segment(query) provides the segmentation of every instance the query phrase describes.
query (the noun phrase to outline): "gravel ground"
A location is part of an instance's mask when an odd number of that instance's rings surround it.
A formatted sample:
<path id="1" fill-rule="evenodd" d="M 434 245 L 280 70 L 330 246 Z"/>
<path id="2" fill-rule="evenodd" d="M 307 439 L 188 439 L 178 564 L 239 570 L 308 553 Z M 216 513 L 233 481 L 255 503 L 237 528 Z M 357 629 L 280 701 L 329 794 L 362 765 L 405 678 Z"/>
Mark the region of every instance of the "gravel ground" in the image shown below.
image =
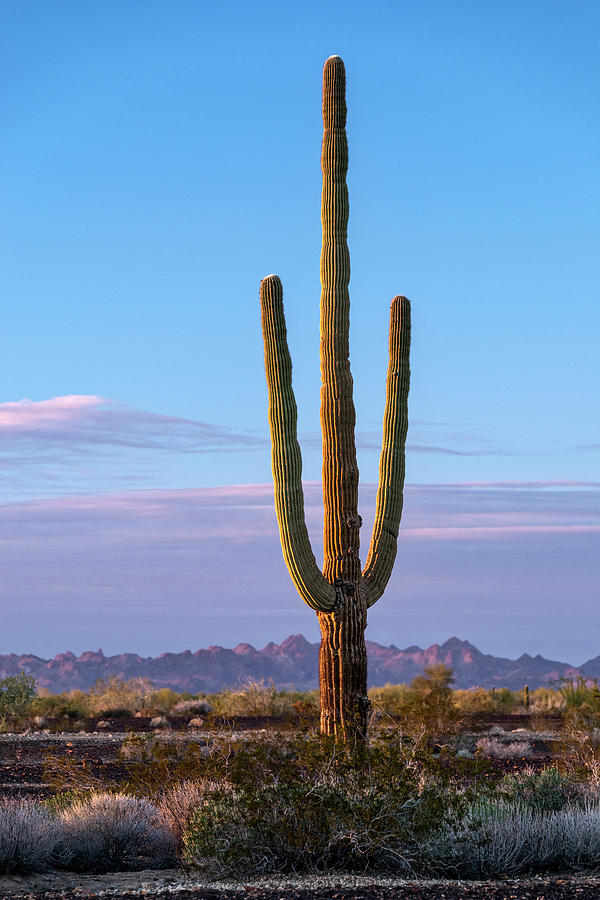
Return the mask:
<path id="1" fill-rule="evenodd" d="M 285 900 L 383 900 L 398 898 L 421 898 L 425 900 L 471 900 L 477 898 L 492 898 L 498 900 L 564 900 L 568 898 L 583 898 L 593 900 L 600 898 L 600 876 L 560 876 L 478 882 L 466 881 L 409 881 L 377 876 L 326 875 L 301 878 L 274 876 L 240 882 L 222 881 L 207 882 L 178 870 L 163 870 L 132 873 L 112 873 L 96 876 L 67 873 L 0 878 L 0 897 L 13 900 L 42 897 L 54 900 L 81 900 L 85 898 L 108 897 L 112 899 L 174 895 L 180 900 L 210 900 Z"/>

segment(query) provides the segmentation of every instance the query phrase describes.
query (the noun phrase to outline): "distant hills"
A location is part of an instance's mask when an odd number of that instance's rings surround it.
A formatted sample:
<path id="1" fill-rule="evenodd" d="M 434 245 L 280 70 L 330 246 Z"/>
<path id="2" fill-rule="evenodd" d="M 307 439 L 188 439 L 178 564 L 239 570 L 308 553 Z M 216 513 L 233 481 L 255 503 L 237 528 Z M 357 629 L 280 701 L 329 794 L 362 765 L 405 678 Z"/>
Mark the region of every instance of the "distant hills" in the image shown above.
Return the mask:
<path id="1" fill-rule="evenodd" d="M 70 652 L 62 653 L 48 660 L 32 655 L 0 655 L 0 678 L 23 671 L 33 676 L 40 687 L 59 692 L 75 689 L 87 690 L 99 679 L 145 677 L 157 687 L 168 687 L 180 692 L 215 692 L 227 687 L 238 687 L 250 678 L 272 680 L 278 687 L 315 688 L 318 683 L 318 643 L 309 643 L 301 634 L 288 637 L 280 645 L 270 642 L 260 651 L 245 642 L 232 649 L 214 646 L 192 652 L 164 653 L 155 658 L 129 653 L 106 657 L 101 650 L 84 652 L 79 657 Z M 434 644 L 426 649 L 412 646 L 402 650 L 392 645 L 386 647 L 368 640 L 369 685 L 409 682 L 428 665 L 442 662 L 453 668 L 456 688 L 504 686 L 517 691 L 526 683 L 532 689 L 560 678 L 600 677 L 600 655 L 577 667 L 566 663 L 525 654 L 514 660 L 483 654 L 469 642 L 453 637 L 442 644 Z"/>

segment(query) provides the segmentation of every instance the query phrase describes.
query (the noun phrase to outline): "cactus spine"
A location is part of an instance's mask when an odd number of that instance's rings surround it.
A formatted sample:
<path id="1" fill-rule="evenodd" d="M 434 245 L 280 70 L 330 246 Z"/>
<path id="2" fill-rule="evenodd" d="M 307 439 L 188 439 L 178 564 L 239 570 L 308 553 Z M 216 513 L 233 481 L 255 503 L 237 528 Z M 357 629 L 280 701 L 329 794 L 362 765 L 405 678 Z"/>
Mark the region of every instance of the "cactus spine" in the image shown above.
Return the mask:
<path id="1" fill-rule="evenodd" d="M 392 301 L 384 428 L 374 529 L 365 568 L 362 572 L 359 555 L 358 472 L 354 435 L 355 415 L 349 357 L 349 255 L 347 243 L 348 201 L 346 178 L 348 156 L 346 134 L 345 72 L 342 60 L 337 55 L 326 60 L 323 73 L 322 226 L 320 330 L 321 388 L 321 419 L 323 454 L 324 566 L 321 573 L 312 552 L 305 523 L 301 477 L 301 453 L 297 438 L 297 409 L 292 387 L 291 362 L 287 341 L 281 280 L 274 274 L 261 281 L 261 307 L 268 392 L 275 502 L 284 558 L 301 598 L 317 612 L 322 636 L 320 654 L 321 732 L 344 739 L 365 737 L 369 702 L 367 698 L 367 661 L 364 637 L 368 609 L 383 593 L 393 567 L 402 508 L 409 372 L 410 308 L 407 298 L 399 296 Z"/>

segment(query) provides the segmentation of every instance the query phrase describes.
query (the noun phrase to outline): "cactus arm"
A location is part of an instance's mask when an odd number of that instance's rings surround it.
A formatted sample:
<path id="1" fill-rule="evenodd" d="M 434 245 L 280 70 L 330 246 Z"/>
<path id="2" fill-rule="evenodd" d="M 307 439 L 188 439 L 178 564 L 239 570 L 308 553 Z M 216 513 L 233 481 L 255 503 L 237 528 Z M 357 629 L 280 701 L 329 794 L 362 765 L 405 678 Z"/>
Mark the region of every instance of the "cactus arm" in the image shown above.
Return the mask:
<path id="1" fill-rule="evenodd" d="M 275 503 L 283 555 L 292 579 L 302 599 L 315 611 L 330 612 L 335 606 L 335 588 L 328 583 L 319 569 L 312 551 L 305 522 L 303 493 L 301 477 L 302 466 L 301 453 L 297 438 L 297 408 L 292 386 L 292 366 L 287 341 L 281 280 L 275 275 L 270 275 L 261 282 L 260 292 L 261 312 L 269 402 L 268 414 L 272 445 L 272 469 L 275 492 Z"/>
<path id="2" fill-rule="evenodd" d="M 382 596 L 392 571 L 397 549 L 397 540 L 403 504 L 403 488 L 405 473 L 405 445 L 408 423 L 408 399 L 410 372 L 409 365 L 410 333 L 410 303 L 406 297 L 398 296 L 392 301 L 390 323 L 389 350 L 389 365 L 387 378 L 382 450 L 381 450 L 375 521 L 369 552 L 363 574 L 366 590 L 367 606 L 371 606 Z"/>
<path id="3" fill-rule="evenodd" d="M 347 242 L 348 194 L 346 179 L 348 156 L 346 133 L 345 71 L 342 59 L 333 55 L 325 63 L 323 75 L 323 118 L 324 130 L 321 160 L 323 178 L 321 211 L 322 227 L 320 328 L 321 388 L 321 416 L 323 460 L 324 540 L 324 576 L 329 583 L 357 584 L 360 579 L 358 512 L 358 470 L 354 436 L 355 414 L 352 391 L 353 385 L 349 360 L 349 290 L 350 266 Z"/>

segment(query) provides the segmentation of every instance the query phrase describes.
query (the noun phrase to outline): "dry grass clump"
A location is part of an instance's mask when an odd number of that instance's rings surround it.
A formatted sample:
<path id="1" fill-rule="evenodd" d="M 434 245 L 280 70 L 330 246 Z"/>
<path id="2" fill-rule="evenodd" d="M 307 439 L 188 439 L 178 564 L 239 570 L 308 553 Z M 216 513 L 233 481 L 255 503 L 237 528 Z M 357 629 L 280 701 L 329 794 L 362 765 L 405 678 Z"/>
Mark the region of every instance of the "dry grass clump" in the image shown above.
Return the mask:
<path id="1" fill-rule="evenodd" d="M 480 754 L 484 756 L 499 759 L 530 758 L 533 754 L 533 749 L 531 745 L 528 741 L 517 741 L 505 742 L 492 737 L 482 737 L 477 740 L 476 747 Z"/>
<path id="2" fill-rule="evenodd" d="M 570 807 L 543 815 L 520 804 L 481 801 L 472 805 L 466 815 L 441 831 L 429 847 L 430 865 L 433 870 L 448 875 L 471 878 L 494 878 L 536 872 L 597 869 L 600 858 L 600 808 L 596 805 L 582 808 Z"/>
<path id="3" fill-rule="evenodd" d="M 0 873 L 4 874 L 46 871 L 59 861 L 60 854 L 60 845 L 62 832 L 56 820 L 44 806 L 31 800 L 18 800 L 1 799 L 0 804 Z"/>
<path id="4" fill-rule="evenodd" d="M 175 838 L 166 826 L 156 805 L 146 800 L 120 794 L 100 793 L 69 807 L 60 813 L 59 820 L 63 829 L 69 869 L 90 872 L 131 871 L 146 868 L 163 868 L 174 864 L 176 855 Z"/>
<path id="5" fill-rule="evenodd" d="M 207 699 L 199 698 L 200 699 L 180 700 L 170 709 L 173 715 L 181 716 L 190 715 L 195 717 L 206 715 L 214 711 L 214 707 Z"/>
<path id="6" fill-rule="evenodd" d="M 212 794 L 223 790 L 223 784 L 210 779 L 194 780 L 189 779 L 174 785 L 163 793 L 158 802 L 158 808 L 162 820 L 174 836 L 177 844 L 178 850 L 182 850 L 184 833 L 194 812 L 205 803 L 210 801 Z"/>

